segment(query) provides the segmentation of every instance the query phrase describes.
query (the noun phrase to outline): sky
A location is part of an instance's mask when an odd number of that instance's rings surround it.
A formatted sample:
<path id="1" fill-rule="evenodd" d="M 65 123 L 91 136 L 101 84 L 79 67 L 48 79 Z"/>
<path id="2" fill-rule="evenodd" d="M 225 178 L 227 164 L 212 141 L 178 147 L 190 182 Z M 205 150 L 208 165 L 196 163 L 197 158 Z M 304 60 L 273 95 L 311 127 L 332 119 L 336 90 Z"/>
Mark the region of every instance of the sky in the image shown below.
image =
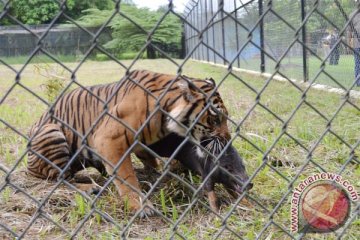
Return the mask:
<path id="1" fill-rule="evenodd" d="M 159 6 L 166 5 L 170 2 L 167 0 L 133 0 L 133 1 L 137 6 L 142 7 L 147 7 L 153 10 L 156 10 Z M 189 0 L 173 0 L 173 3 L 177 12 L 183 12 L 185 5 Z"/>

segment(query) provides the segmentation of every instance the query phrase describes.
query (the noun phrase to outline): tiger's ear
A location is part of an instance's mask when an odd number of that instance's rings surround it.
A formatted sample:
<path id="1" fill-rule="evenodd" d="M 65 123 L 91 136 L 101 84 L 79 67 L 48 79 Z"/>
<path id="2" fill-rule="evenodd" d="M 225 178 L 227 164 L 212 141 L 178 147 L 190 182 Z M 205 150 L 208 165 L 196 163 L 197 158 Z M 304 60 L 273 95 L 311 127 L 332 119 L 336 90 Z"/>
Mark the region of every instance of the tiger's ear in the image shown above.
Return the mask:
<path id="1" fill-rule="evenodd" d="M 213 85 L 215 88 L 216 84 L 214 79 L 210 77 L 211 78 L 208 78 L 204 79 L 209 83 Z"/>
<path id="2" fill-rule="evenodd" d="M 198 93 L 198 91 L 196 87 L 191 81 L 191 80 L 184 78 L 181 77 L 178 81 L 177 83 L 180 89 L 185 100 L 189 102 L 194 102 Z"/>

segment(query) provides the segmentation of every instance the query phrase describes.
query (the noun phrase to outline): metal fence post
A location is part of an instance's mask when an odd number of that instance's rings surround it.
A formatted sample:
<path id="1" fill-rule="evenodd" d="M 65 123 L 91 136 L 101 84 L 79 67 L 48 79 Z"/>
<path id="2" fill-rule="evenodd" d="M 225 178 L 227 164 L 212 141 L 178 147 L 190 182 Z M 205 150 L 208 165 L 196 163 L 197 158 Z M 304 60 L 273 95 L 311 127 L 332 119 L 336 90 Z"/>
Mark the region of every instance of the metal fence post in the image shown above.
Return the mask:
<path id="1" fill-rule="evenodd" d="M 200 27 L 201 33 L 205 28 L 206 24 L 204 24 L 204 18 L 203 20 L 204 13 L 203 9 L 204 11 L 203 2 L 201 1 L 199 1 L 200 17 L 200 21 L 201 29 Z M 205 51 L 205 47 L 202 43 L 200 50 L 201 48 L 201 60 L 204 61 L 205 59 L 205 55 L 206 55 L 205 53 L 206 49 Z M 202 38 L 203 43 L 205 39 L 204 33 L 202 33 Z"/>
<path id="2" fill-rule="evenodd" d="M 236 38 L 235 36 L 236 42 L 236 51 L 239 51 L 239 42 L 238 29 L 238 25 L 237 21 L 234 21 L 235 25 L 235 30 Z M 237 15 L 237 6 L 236 2 L 238 1 L 234 0 L 234 7 L 235 11 L 234 16 L 236 20 L 238 16 Z M 237 58 L 237 67 L 240 67 L 240 54 Z"/>
<path id="3" fill-rule="evenodd" d="M 208 1 L 206 0 L 205 3 L 205 20 L 206 24 L 205 24 L 207 27 L 208 23 L 208 8 L 207 3 Z M 206 43 L 208 47 L 209 45 L 209 30 L 210 29 L 206 30 Z M 207 46 L 206 50 L 207 54 L 205 55 L 207 56 L 206 59 L 208 62 L 210 61 L 209 56 L 209 49 Z"/>
<path id="4" fill-rule="evenodd" d="M 187 52 L 188 52 L 186 48 L 187 48 L 186 37 L 186 28 L 184 22 L 182 22 L 182 27 L 181 44 L 181 49 L 179 54 L 179 58 L 182 59 L 185 57 Z"/>
<path id="5" fill-rule="evenodd" d="M 215 26 L 216 25 L 212 24 L 212 39 L 213 37 L 212 43 L 212 47 L 215 48 Z M 211 16 L 212 18 L 214 13 L 213 4 L 213 0 L 210 0 L 211 8 Z M 213 53 L 214 63 L 216 63 L 216 56 L 214 50 Z"/>
<path id="6" fill-rule="evenodd" d="M 198 1 L 196 5 L 196 15 L 195 15 L 197 23 L 197 29 L 201 30 L 202 28 L 202 21 L 201 16 L 199 19 L 200 13 L 199 15 L 200 1 Z M 198 60 L 202 60 L 202 47 L 200 44 L 197 48 L 197 49 Z M 197 39 L 199 43 L 200 41 L 199 34 L 197 34 L 197 38 L 195 39 Z"/>
<path id="7" fill-rule="evenodd" d="M 197 27 L 194 16 L 195 9 L 195 5 L 191 13 L 191 22 L 194 23 L 195 27 Z M 192 29 L 192 35 L 191 33 L 193 44 L 193 48 L 195 47 L 196 43 L 195 31 L 196 30 Z M 193 54 L 194 58 L 197 59 L 197 50 L 195 50 Z"/>
<path id="8" fill-rule="evenodd" d="M 226 63 L 226 58 L 225 41 L 225 34 L 224 17 L 224 0 L 219 0 L 218 3 L 219 8 L 221 11 L 221 20 L 222 32 L 221 30 L 222 37 L 222 41 L 223 55 L 224 61 L 223 59 L 224 66 Z"/>
<path id="9" fill-rule="evenodd" d="M 260 49 L 261 47 L 260 54 L 260 69 L 261 73 L 264 73 L 265 71 L 265 62 L 264 45 L 265 47 L 264 40 L 264 34 L 263 17 L 262 19 L 261 17 L 263 13 L 263 0 L 258 0 L 259 16 L 261 18 L 260 22 Z"/>
<path id="10" fill-rule="evenodd" d="M 303 62 L 303 74 L 304 82 L 308 81 L 309 77 L 308 65 L 307 58 L 306 47 L 305 47 L 307 42 L 306 31 L 306 24 L 304 23 L 302 23 L 302 39 Z M 306 16 L 305 5 L 306 7 L 306 2 L 305 0 L 301 0 L 301 18 L 302 22 L 304 21 Z"/>

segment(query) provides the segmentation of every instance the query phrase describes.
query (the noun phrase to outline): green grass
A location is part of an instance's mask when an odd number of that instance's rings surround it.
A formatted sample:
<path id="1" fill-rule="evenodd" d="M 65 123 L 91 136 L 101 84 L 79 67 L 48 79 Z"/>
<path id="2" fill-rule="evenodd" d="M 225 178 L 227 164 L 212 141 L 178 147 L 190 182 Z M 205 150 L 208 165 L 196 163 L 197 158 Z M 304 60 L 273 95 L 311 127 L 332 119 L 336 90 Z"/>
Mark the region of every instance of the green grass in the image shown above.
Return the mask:
<path id="1" fill-rule="evenodd" d="M 330 65 L 327 61 L 323 70 L 347 89 L 352 85 L 355 79 L 354 76 L 354 59 L 353 55 L 341 55 L 338 65 Z M 303 71 L 303 59 L 300 57 L 285 57 L 281 62 L 279 72 L 289 78 L 296 79 L 302 82 L 304 78 Z M 336 83 L 328 76 L 323 72 L 319 74 L 321 67 L 322 62 L 316 58 L 312 56 L 308 57 L 309 81 L 313 81 L 316 83 L 327 85 L 339 88 L 340 86 Z M 241 68 L 248 69 L 256 71 L 260 71 L 260 63 L 259 59 L 250 59 L 239 63 Z M 269 58 L 265 58 L 265 72 L 269 73 L 273 73 L 275 71 L 276 63 Z M 360 88 L 355 86 L 355 89 L 359 90 Z"/>
<path id="2" fill-rule="evenodd" d="M 260 168 L 259 172 L 253 180 L 254 186 L 250 194 L 270 211 L 274 209 L 290 187 L 288 182 L 275 171 L 277 171 L 290 180 L 294 178 L 305 164 L 307 152 L 295 141 L 282 133 L 283 123 L 258 104 L 248 115 L 256 101 L 256 94 L 233 76 L 229 76 L 220 86 L 220 92 L 228 109 L 231 119 L 236 123 L 244 122 L 239 128 L 240 134 L 249 141 L 237 137 L 233 144 L 243 158 L 250 175 Z M 259 102 L 284 121 L 288 121 L 286 132 L 292 136 L 308 150 L 313 148 L 326 129 L 328 123 L 315 110 L 302 102 L 302 92 L 286 82 L 271 81 L 261 95 Z M 306 96 L 306 101 L 319 111 L 328 119 L 332 119 L 331 130 L 352 146 L 360 139 L 360 112 L 347 102 L 334 118 L 335 113 L 344 100 L 340 95 L 311 89 Z M 0 118 L 25 135 L 32 125 L 48 107 L 18 84 L 0 107 Z M 90 202 L 62 185 L 49 199 L 43 210 L 59 223 L 70 231 L 74 230 L 91 209 Z M 159 211 L 174 221 L 180 217 L 192 200 L 192 193 L 175 179 L 161 184 L 150 198 Z M 19 231 L 25 227 L 36 209 L 36 205 L 25 196 L 8 187 L 1 192 L 0 222 L 7 222 L 12 229 Z M 198 202 L 185 216 L 176 230 L 190 239 L 212 239 L 222 226 L 222 220 L 214 216 L 205 208 Z M 240 203 L 226 223 L 230 229 L 247 239 L 255 239 L 269 220 L 269 214 L 256 204 L 250 208 Z M 327 133 L 312 153 L 312 159 L 327 171 L 338 172 L 351 153 L 350 149 L 333 134 Z M 122 77 L 125 70 L 115 63 L 108 61 L 98 62 L 86 61 L 76 73 L 76 78 L 79 83 L 85 85 L 114 82 Z M 27 141 L 0 122 L 0 165 L 10 169 L 26 149 Z M 166 239 L 172 235 L 172 225 L 158 217 L 135 221 L 130 229 L 128 238 L 149 239 Z M 119 229 L 97 213 L 93 213 L 78 234 L 79 239 L 100 239 L 119 238 Z M 126 225 L 131 217 L 127 214 L 126 207 L 120 203 L 114 186 L 110 186 L 106 193 L 98 199 L 94 206 L 99 210 L 122 226 Z M 14 184 L 21 187 L 38 199 L 44 199 L 55 185 L 50 182 L 33 180 L 22 173 L 26 163 L 26 158 L 17 167 L 11 178 Z M 39 69 L 38 63 L 32 62 L 21 75 L 20 82 L 47 101 L 45 84 L 49 80 Z M 202 78 L 211 77 L 218 82 L 226 76 L 226 69 L 190 61 L 183 66 L 183 73 L 189 76 Z M 177 67 L 168 60 L 139 60 L 133 68 L 143 68 L 166 73 L 176 73 Z M 41 231 L 41 236 L 65 236 L 63 232 L 48 222 L 39 221 L 29 229 L 28 239 L 36 238 Z M 272 217 L 273 221 L 287 229 L 290 225 L 290 197 L 288 195 Z M 4 66 L 0 66 L 0 99 L 14 83 L 16 75 Z M 359 190 L 360 186 L 359 176 L 360 166 L 354 163 L 349 163 L 342 174 Z M 265 79 L 233 72 L 237 76 L 258 92 L 266 85 Z M 288 239 L 287 235 L 272 224 L 264 233 L 261 239 Z M 360 239 L 359 220 L 348 229 L 345 239 Z M 319 171 L 314 164 L 308 163 L 300 176 L 300 180 Z M 335 234 L 308 234 L 304 239 L 335 239 Z M 49 65 L 57 73 L 61 72 L 61 77 L 69 79 L 72 74 L 63 70 L 56 64 Z M 262 167 L 263 154 L 269 150 L 269 165 Z M 217 189 L 221 198 L 229 202 L 231 200 L 221 187 Z M 232 205 L 223 204 L 221 211 L 222 217 L 231 209 Z M 233 239 L 236 237 L 226 230 L 220 238 Z M 200 183 L 193 175 L 188 181 L 196 187 Z M 78 63 L 66 62 L 64 64 L 71 69 L 75 69 Z M 351 103 L 360 108 L 360 99 L 350 99 Z M 270 167 L 274 161 L 282 162 L 282 166 Z M 4 174 L 0 171 L 0 185 L 4 180 Z M 237 125 L 230 124 L 231 131 L 235 132 Z M 122 62 L 128 67 L 131 63 L 130 59 Z M 13 64 L 14 69 L 20 69 L 22 65 Z M 143 185 L 144 188 L 150 180 L 145 178 Z M 292 112 L 298 107 L 298 111 L 292 116 Z M 5 216 L 17 220 L 11 222 Z M 73 82 L 71 88 L 78 87 Z M 359 150 L 355 149 L 355 154 L 359 155 Z M 70 80 L 64 80 L 67 85 Z M 260 151 L 251 145 L 256 145 Z M 206 203 L 205 198 L 199 198 Z"/>
<path id="3" fill-rule="evenodd" d="M 340 86 L 330 78 L 333 78 L 346 88 L 348 88 L 354 83 L 354 59 L 353 55 L 341 55 L 338 65 L 329 65 L 328 60 L 325 64 L 323 70 L 331 76 L 327 76 L 324 72 L 318 73 L 322 67 L 322 61 L 313 56 L 309 56 L 307 60 L 309 75 L 309 81 L 313 81 L 317 83 L 340 88 Z M 300 57 L 285 57 L 280 64 L 280 73 L 290 78 L 300 80 L 298 81 L 303 81 L 304 77 L 303 72 L 303 59 Z M 240 66 L 242 68 L 256 71 L 260 71 L 260 63 L 259 59 L 241 59 Z M 17 64 L 23 64 L 28 60 L 29 56 L 18 56 L 15 57 L 0 58 L 10 65 Z M 84 56 L 66 55 L 57 55 L 55 56 L 59 61 L 67 63 L 81 60 Z M 268 73 L 272 73 L 275 71 L 276 63 L 269 58 L 265 58 L 265 71 Z M 44 55 L 37 55 L 30 61 L 33 63 L 51 63 L 53 60 Z M 120 60 L 131 60 L 138 56 L 138 52 L 126 52 L 116 56 Z M 89 59 L 97 61 L 108 61 L 110 60 L 108 56 L 102 53 L 95 53 L 89 56 Z M 146 52 L 141 57 L 142 59 L 146 58 Z M 359 91 L 360 87 L 355 86 L 354 89 Z M 237 62 L 233 65 L 237 67 Z"/>
<path id="4" fill-rule="evenodd" d="M 29 56 L 25 55 L 24 56 L 6 57 L 1 57 L 0 59 L 6 63 L 10 65 L 19 64 L 24 64 L 29 60 Z M 69 63 L 70 62 L 75 62 L 80 60 L 85 56 L 81 55 L 54 55 L 55 58 L 61 62 Z M 53 61 L 52 59 L 45 55 L 41 54 L 40 55 L 36 55 L 32 58 L 31 62 L 34 63 L 52 63 Z M 94 53 L 87 58 L 96 61 L 108 61 L 111 59 L 105 54 L 94 51 Z M 138 53 L 139 52 L 123 52 L 125 53 L 118 54 L 116 57 L 120 60 L 131 60 L 137 57 Z M 142 59 L 146 58 L 146 52 L 140 56 Z"/>
<path id="5" fill-rule="evenodd" d="M 15 57 L 1 57 L 0 59 L 9 65 L 24 64 L 29 60 L 29 56 L 17 56 Z M 54 55 L 55 58 L 61 62 L 65 63 L 69 63 L 74 62 L 81 60 L 84 56 L 82 55 Z M 45 55 L 41 54 L 40 55 L 36 55 L 32 58 L 31 63 L 52 63 L 53 61 L 52 59 Z M 96 51 L 94 51 L 95 53 L 91 55 L 87 58 L 96 61 L 109 61 L 110 59 L 108 56 L 102 53 L 96 53 Z M 116 57 L 120 60 L 130 60 L 135 58 L 138 54 L 137 52 L 126 52 L 119 55 Z M 140 57 L 142 58 L 146 58 L 146 53 L 145 53 Z"/>
<path id="6" fill-rule="evenodd" d="M 25 64 L 26 60 L 27 62 L 29 58 L 29 56 L 18 56 L 14 57 L 7 57 L 5 58 L 1 57 L 1 60 L 5 61 L 6 63 L 10 65 L 17 64 Z M 54 61 L 44 55 L 35 55 L 35 56 L 32 61 L 32 63 L 50 63 Z M 55 56 L 59 61 L 64 62 L 73 62 L 77 60 L 77 57 L 74 55 L 57 55 Z"/>

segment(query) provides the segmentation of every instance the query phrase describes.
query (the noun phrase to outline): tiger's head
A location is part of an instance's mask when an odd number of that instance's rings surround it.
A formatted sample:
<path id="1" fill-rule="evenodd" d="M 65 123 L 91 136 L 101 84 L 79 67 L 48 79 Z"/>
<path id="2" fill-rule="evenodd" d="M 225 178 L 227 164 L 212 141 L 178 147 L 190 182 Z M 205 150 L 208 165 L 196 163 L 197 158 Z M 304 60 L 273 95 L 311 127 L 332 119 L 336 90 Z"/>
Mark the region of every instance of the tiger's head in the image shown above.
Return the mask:
<path id="1" fill-rule="evenodd" d="M 227 117 L 228 113 L 219 93 L 215 89 L 216 85 L 214 80 L 211 78 L 203 80 L 191 78 L 184 76 L 180 76 L 177 82 L 182 96 L 177 102 L 177 104 L 170 112 L 170 116 L 168 119 L 167 128 L 172 132 L 174 132 L 182 136 L 189 134 L 193 141 L 199 143 L 215 155 L 219 154 L 231 137 L 227 124 Z M 197 151 L 200 156 L 203 151 Z M 185 128 L 178 123 L 180 123 L 187 127 Z"/>

